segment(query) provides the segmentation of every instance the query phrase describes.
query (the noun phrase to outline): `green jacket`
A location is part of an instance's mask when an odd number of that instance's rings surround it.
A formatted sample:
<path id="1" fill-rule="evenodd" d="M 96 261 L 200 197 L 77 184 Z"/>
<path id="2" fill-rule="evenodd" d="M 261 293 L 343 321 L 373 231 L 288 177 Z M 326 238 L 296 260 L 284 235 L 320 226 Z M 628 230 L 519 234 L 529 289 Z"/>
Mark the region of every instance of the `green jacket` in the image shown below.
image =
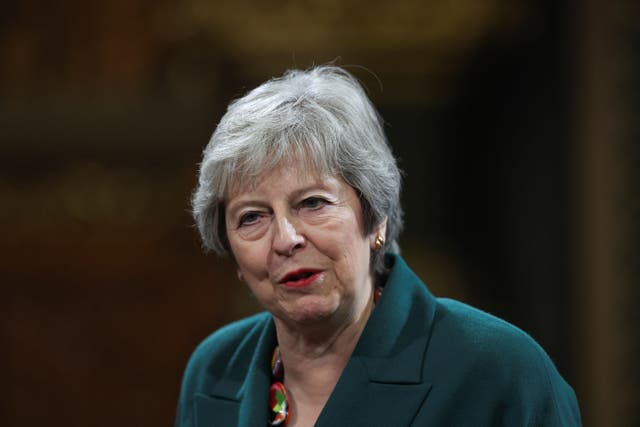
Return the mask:
<path id="1" fill-rule="evenodd" d="M 578 404 L 572 388 L 564 381 L 543 349 L 526 333 L 502 320 L 454 300 L 435 298 L 399 256 L 394 256 L 392 268 L 382 297 L 377 304 L 345 369 L 317 421 L 316 426 L 383 427 L 412 426 L 581 426 Z M 185 371 L 179 401 L 176 425 L 180 427 L 247 426 L 265 427 L 267 423 L 271 355 L 276 342 L 275 328 L 270 313 L 261 313 L 222 328 L 204 340 L 194 352 Z"/>

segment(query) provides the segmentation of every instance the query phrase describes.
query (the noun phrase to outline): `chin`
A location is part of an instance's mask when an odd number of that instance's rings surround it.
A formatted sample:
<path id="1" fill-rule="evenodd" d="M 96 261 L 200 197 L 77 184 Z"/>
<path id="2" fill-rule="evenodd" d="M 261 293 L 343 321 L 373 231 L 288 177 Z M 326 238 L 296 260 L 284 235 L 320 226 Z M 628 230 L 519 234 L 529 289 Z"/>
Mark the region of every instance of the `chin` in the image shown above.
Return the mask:
<path id="1" fill-rule="evenodd" d="M 324 299 L 312 298 L 307 297 L 297 301 L 293 307 L 285 311 L 285 317 L 290 320 L 302 324 L 311 324 L 326 320 L 331 317 L 336 313 L 338 304 L 328 301 Z"/>

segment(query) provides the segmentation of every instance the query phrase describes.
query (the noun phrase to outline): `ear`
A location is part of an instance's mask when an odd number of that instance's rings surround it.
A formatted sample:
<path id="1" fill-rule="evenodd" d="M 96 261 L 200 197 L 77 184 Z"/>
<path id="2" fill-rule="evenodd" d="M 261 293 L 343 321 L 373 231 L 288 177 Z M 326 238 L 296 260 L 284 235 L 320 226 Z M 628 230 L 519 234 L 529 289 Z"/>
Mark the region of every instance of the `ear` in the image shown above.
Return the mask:
<path id="1" fill-rule="evenodd" d="M 378 236 L 381 236 L 383 240 L 386 240 L 387 218 L 385 218 L 378 226 L 374 228 L 372 232 L 369 236 L 370 246 L 371 250 L 376 251 L 376 240 Z"/>

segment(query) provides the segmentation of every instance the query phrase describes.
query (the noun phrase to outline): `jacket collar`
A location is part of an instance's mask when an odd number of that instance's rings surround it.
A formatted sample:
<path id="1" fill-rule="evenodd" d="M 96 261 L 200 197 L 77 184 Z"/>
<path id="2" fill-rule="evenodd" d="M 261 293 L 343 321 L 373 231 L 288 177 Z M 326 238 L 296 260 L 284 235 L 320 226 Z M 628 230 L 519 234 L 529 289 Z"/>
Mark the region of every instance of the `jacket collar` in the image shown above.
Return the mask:
<path id="1" fill-rule="evenodd" d="M 431 389 L 431 384 L 423 381 L 424 359 L 435 314 L 436 300 L 427 290 L 424 284 L 409 268 L 400 256 L 394 255 L 387 259 L 392 266 L 383 294 L 372 313 L 350 360 L 315 426 L 352 425 L 409 425 Z M 392 411 L 388 402 L 401 402 L 400 406 L 394 403 Z"/>
<path id="2" fill-rule="evenodd" d="M 427 290 L 425 285 L 409 268 L 400 256 L 394 255 L 387 258 L 392 265 L 383 293 L 368 322 L 352 357 L 360 358 L 367 367 L 370 381 L 386 383 L 417 384 L 422 382 L 422 371 L 425 351 L 428 344 L 435 314 L 436 300 Z"/>
<path id="3" fill-rule="evenodd" d="M 387 258 L 391 268 L 383 294 L 371 315 L 350 360 L 346 366 L 331 396 L 317 421 L 316 426 L 349 425 L 353 426 L 368 425 L 374 420 L 376 425 L 409 425 L 431 389 L 431 385 L 423 381 L 424 358 L 429 341 L 435 312 L 436 301 L 419 278 L 412 272 L 400 256 L 394 255 Z M 216 420 L 212 425 L 264 426 L 268 415 L 268 391 L 271 382 L 270 373 L 271 354 L 276 343 L 275 325 L 270 317 L 265 317 L 265 321 L 260 326 L 261 332 L 254 347 L 248 343 L 240 346 L 235 357 L 229 361 L 226 378 L 234 378 L 238 372 L 247 372 L 244 381 L 221 381 L 213 391 L 214 398 L 201 396 L 195 401 L 199 427 L 209 420 Z M 401 410 L 390 410 L 388 402 L 402 402 Z"/>

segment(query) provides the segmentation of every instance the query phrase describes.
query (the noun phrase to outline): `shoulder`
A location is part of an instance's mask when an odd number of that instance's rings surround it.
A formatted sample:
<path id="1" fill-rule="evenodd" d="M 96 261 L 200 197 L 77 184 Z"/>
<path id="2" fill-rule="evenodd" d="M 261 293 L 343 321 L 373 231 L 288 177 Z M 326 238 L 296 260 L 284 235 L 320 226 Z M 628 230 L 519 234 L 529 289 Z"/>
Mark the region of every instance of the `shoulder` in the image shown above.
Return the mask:
<path id="1" fill-rule="evenodd" d="M 480 368 L 507 382 L 525 378 L 531 384 L 541 382 L 541 387 L 548 379 L 562 380 L 553 363 L 547 354 L 533 338 L 517 327 L 497 317 L 463 303 L 454 300 L 439 298 L 437 306 L 432 339 L 435 346 L 447 353 L 454 352 L 460 355 L 456 358 L 467 368 Z"/>
<path id="2" fill-rule="evenodd" d="M 458 301 L 444 298 L 438 298 L 434 326 L 434 334 L 445 334 L 449 339 L 452 345 L 471 352 L 475 357 L 495 357 L 512 359 L 516 361 L 525 360 L 529 362 L 546 362 L 548 357 L 542 348 L 525 332 L 513 325 L 497 317 Z"/>
<path id="3" fill-rule="evenodd" d="M 459 391 L 469 399 L 485 400 L 486 408 L 495 405 L 503 407 L 502 416 L 516 423 L 521 422 L 525 416 L 548 425 L 579 425 L 580 420 L 576 398 L 572 389 L 564 380 L 547 354 L 534 339 L 517 327 L 492 315 L 457 301 L 438 298 L 428 355 L 435 382 L 449 381 L 450 386 L 460 390 L 450 390 L 453 394 Z M 568 419 L 574 423 L 564 423 Z"/>
<path id="4" fill-rule="evenodd" d="M 247 318 L 236 321 L 217 330 L 204 339 L 196 348 L 191 356 L 187 369 L 195 365 L 208 364 L 206 365 L 215 364 L 220 358 L 226 365 L 240 347 L 250 344 L 248 341 L 257 340 L 262 330 L 271 317 L 268 313 L 262 312 Z"/>

